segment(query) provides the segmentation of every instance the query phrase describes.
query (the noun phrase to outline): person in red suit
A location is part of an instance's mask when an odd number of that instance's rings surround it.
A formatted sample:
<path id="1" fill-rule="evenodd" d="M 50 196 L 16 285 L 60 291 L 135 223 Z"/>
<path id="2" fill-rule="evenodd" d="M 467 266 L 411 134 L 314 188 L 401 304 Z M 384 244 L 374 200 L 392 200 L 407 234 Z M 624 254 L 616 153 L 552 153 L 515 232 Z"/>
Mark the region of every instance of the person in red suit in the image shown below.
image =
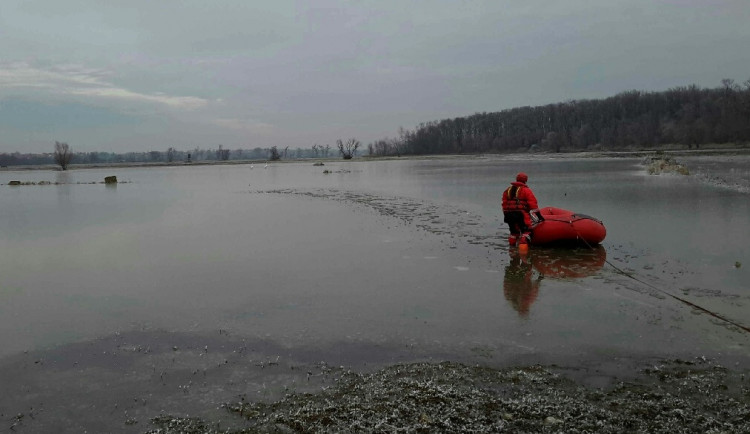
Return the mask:
<path id="1" fill-rule="evenodd" d="M 531 189 L 526 184 L 529 176 L 522 172 L 517 174 L 516 181 L 511 183 L 511 186 L 504 191 L 502 197 L 502 208 L 504 215 L 504 222 L 508 224 L 511 233 L 509 237 L 509 241 L 510 245 L 515 246 L 517 242 L 522 243 L 528 243 L 531 238 L 532 213 L 535 219 L 539 218 L 537 200 Z"/>

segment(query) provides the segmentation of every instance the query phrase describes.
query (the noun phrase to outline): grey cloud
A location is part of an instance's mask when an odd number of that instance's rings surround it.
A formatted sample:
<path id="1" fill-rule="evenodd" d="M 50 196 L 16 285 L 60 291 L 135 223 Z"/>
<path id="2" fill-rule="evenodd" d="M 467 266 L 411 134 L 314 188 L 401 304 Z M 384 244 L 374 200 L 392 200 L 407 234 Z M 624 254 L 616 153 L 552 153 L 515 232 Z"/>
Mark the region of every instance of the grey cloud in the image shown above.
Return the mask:
<path id="1" fill-rule="evenodd" d="M 0 3 L 0 99 L 13 98 L 40 103 L 74 103 L 149 118 L 139 130 L 138 143 L 127 142 L 141 150 L 179 144 L 190 147 L 221 140 L 227 147 L 249 143 L 306 146 L 353 135 L 366 142 L 395 134 L 399 126 L 410 128 L 421 122 L 525 105 L 537 105 L 567 100 L 605 97 L 628 89 L 655 90 L 690 84 L 712 87 L 728 76 L 741 82 L 749 78 L 750 4 L 745 0 L 712 1 L 592 0 L 543 1 L 367 0 L 352 2 L 334 0 L 304 1 L 187 0 L 183 1 L 7 0 Z M 5 130 L 0 152 L 28 145 L 45 151 L 52 136 L 31 144 L 21 139 L 31 131 Z M 117 140 L 81 126 L 76 135 L 91 148 Z M 134 128 L 106 130 L 108 135 L 131 135 Z"/>

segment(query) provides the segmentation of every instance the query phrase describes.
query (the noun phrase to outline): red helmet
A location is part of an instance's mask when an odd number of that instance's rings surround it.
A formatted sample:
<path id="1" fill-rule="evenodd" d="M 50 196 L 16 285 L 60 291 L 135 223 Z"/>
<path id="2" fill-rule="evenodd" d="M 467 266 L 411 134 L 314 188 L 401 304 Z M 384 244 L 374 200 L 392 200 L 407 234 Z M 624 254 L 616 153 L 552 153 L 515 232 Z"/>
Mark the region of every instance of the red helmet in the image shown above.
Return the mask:
<path id="1" fill-rule="evenodd" d="M 525 173 L 521 172 L 519 173 L 518 173 L 516 177 L 516 181 L 519 182 L 525 183 L 528 181 L 528 177 Z"/>

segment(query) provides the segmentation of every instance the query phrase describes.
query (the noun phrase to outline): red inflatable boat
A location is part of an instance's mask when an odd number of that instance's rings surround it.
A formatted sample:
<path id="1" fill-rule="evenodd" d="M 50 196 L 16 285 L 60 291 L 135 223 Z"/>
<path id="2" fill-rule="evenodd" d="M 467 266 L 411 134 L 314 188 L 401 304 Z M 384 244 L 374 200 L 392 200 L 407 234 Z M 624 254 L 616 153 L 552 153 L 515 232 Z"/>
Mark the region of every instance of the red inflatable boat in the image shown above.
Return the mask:
<path id="1" fill-rule="evenodd" d="M 532 235 L 530 243 L 534 245 L 577 243 L 593 245 L 601 243 L 606 235 L 606 229 L 601 221 L 593 217 L 554 207 L 547 207 L 539 210 L 543 220 L 532 225 Z"/>

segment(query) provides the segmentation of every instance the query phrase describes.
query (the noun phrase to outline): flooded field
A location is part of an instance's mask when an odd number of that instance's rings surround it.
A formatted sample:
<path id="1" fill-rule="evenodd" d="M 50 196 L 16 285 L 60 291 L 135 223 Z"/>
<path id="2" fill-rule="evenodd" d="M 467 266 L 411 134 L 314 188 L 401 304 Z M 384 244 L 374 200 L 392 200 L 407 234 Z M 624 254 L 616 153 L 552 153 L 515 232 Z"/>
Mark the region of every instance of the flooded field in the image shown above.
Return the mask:
<path id="1" fill-rule="evenodd" d="M 292 392 L 320 391 L 349 370 L 364 374 L 399 363 L 447 361 L 498 369 L 539 364 L 556 367 L 582 385 L 605 388 L 665 359 L 709 361 L 737 371 L 748 369 L 750 357 L 750 268 L 746 158 L 687 158 L 692 176 L 647 176 L 640 159 L 607 158 L 535 160 L 469 157 L 416 160 L 329 162 L 321 168 L 308 162 L 250 165 L 0 172 L 0 383 L 6 391 L 0 399 L 1 419 L 16 432 L 143 432 L 151 428 L 149 420 L 161 414 L 198 416 L 227 424 L 233 420 L 220 405 L 229 401 L 272 402 Z M 508 249 L 498 201 L 502 191 L 520 170 L 529 174 L 529 183 L 542 206 L 558 206 L 602 219 L 609 233 L 601 247 L 570 250 L 535 248 L 523 257 Z M 102 180 L 116 174 L 120 184 L 104 185 Z M 8 186 L 14 180 L 37 185 Z"/>

